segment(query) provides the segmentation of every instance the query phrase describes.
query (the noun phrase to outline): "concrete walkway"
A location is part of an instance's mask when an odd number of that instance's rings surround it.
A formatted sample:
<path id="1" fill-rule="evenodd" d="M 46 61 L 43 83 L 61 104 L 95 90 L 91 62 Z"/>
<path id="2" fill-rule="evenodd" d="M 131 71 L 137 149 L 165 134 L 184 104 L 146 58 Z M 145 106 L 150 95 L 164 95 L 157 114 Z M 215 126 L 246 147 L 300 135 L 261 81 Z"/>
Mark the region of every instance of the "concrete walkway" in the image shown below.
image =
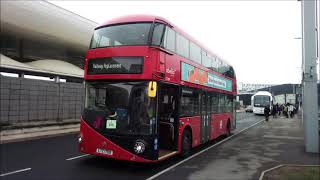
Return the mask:
<path id="1" fill-rule="evenodd" d="M 1 127 L 0 138 L 0 144 L 14 142 L 29 140 L 41 138 L 46 137 L 58 136 L 73 133 L 78 133 L 80 125 L 79 124 L 79 120 L 75 119 L 69 119 L 71 120 L 57 121 L 38 121 L 23 123 L 17 123 L 10 125 Z"/>
<path id="2" fill-rule="evenodd" d="M 260 174 L 265 170 L 281 164 L 309 164 L 319 165 L 319 154 L 306 153 L 304 149 L 303 131 L 302 127 L 301 120 L 297 118 L 277 118 L 273 119 L 272 116 L 268 122 L 264 122 L 254 127 L 225 143 L 207 152 L 200 155 L 201 157 L 195 158 L 158 177 L 157 179 L 179 179 L 182 177 L 186 177 L 183 179 L 196 180 L 245 180 L 250 179 L 255 180 L 259 179 Z"/>

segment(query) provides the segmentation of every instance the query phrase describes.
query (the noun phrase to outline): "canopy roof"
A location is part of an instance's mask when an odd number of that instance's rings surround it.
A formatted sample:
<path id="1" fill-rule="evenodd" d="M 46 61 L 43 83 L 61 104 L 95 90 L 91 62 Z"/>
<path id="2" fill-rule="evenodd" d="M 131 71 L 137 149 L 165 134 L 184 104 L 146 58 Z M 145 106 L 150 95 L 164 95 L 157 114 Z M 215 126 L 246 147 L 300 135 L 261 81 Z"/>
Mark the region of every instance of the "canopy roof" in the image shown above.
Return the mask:
<path id="1" fill-rule="evenodd" d="M 16 70 L 32 72 L 39 73 L 51 74 L 65 76 L 83 78 L 84 71 L 80 68 L 74 65 L 64 61 L 58 60 L 53 60 L 47 59 L 35 61 L 27 63 L 21 63 L 1 54 L 0 55 L 0 67 L 3 68 Z"/>
<path id="2" fill-rule="evenodd" d="M 1 32 L 10 33 L 16 36 L 26 37 L 38 41 L 46 41 L 50 43 L 58 43 L 64 46 L 71 47 L 74 49 L 85 52 L 87 49 L 94 29 L 97 25 L 97 23 L 50 3 L 46 1 L 1 1 Z"/>

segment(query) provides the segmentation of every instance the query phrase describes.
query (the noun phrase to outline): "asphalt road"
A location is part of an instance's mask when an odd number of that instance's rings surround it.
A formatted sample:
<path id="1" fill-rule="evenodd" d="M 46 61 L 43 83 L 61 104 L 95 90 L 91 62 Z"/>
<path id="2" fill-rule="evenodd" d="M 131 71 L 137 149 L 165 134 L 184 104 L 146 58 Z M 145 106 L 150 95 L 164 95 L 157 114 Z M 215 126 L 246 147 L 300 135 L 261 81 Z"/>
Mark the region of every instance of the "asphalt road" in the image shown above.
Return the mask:
<path id="1" fill-rule="evenodd" d="M 50 179 L 55 179 L 59 180 L 70 179 L 93 179 L 97 180 L 104 179 L 114 179 L 118 180 L 123 179 L 128 179 L 132 180 L 139 179 L 146 179 L 169 167 L 182 161 L 183 159 L 178 156 L 156 164 L 140 164 L 123 161 L 119 161 L 97 157 L 84 155 L 78 152 L 77 135 L 75 134 L 34 140 L 22 142 L 4 144 L 0 145 L 0 159 L 1 163 L 0 172 L 0 176 L 1 180 L 8 180 L 19 179 L 23 180 L 30 179 L 35 180 L 39 179 L 43 180 Z M 237 124 L 237 129 L 232 133 L 236 133 L 263 119 L 263 116 L 255 116 L 250 113 L 238 113 Z M 223 141 L 223 137 L 217 140 L 206 144 L 193 150 L 193 154 L 197 153 L 219 142 Z M 211 148 L 208 152 L 215 148 Z M 192 159 L 199 158 L 197 156 Z"/>

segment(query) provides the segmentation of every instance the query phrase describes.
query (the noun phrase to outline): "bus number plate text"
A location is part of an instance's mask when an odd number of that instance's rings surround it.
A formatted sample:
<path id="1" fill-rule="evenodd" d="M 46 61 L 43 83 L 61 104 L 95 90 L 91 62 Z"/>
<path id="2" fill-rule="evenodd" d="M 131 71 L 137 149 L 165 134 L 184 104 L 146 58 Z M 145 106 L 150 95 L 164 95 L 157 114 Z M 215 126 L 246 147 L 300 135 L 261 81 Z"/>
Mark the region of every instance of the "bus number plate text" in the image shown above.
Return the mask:
<path id="1" fill-rule="evenodd" d="M 96 153 L 98 153 L 108 155 L 113 155 L 113 151 L 112 150 L 108 150 L 98 148 L 96 149 Z"/>

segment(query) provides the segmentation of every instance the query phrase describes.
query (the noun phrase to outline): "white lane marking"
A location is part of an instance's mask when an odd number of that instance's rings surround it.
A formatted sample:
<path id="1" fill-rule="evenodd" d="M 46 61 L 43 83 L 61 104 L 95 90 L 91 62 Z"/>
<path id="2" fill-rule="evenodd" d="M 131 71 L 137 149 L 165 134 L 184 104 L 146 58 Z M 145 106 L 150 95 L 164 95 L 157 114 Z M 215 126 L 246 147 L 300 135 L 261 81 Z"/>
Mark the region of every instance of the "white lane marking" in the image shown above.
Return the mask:
<path id="1" fill-rule="evenodd" d="M 244 131 L 245 131 L 254 126 L 264 121 L 265 120 L 261 120 L 248 127 L 229 137 L 209 147 L 189 157 L 179 162 L 178 163 L 171 166 L 148 178 L 145 180 L 152 180 L 167 172 L 172 169 L 189 160 L 196 156 L 197 156 L 203 153 L 204 152 L 205 152 L 214 147 L 217 146 L 222 143 L 243 132 Z"/>
<path id="2" fill-rule="evenodd" d="M 9 175 L 18 173 L 31 170 L 31 168 L 26 168 L 24 169 L 18 170 L 6 173 L 2 174 L 0 174 L 0 178 L 1 177 Z"/>
<path id="3" fill-rule="evenodd" d="M 85 154 L 83 155 L 78 156 L 74 157 L 73 157 L 66 159 L 68 161 L 80 158 L 85 157 L 91 155 L 89 154 Z"/>

